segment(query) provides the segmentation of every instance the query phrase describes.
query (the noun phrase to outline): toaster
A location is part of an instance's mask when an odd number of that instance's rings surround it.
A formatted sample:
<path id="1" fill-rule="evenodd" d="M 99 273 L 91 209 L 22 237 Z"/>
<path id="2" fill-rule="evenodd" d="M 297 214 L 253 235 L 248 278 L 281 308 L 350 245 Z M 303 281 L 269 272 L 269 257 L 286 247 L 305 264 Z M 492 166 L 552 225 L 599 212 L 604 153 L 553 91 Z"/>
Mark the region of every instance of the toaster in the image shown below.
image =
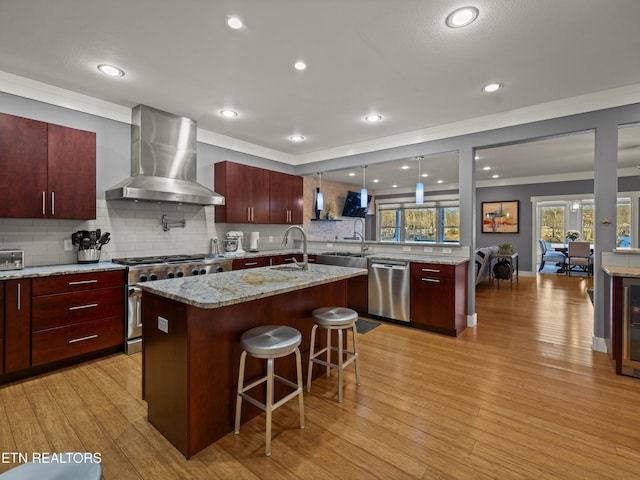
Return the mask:
<path id="1" fill-rule="evenodd" d="M 0 249 L 0 271 L 5 270 L 16 270 L 24 268 L 24 250 Z"/>

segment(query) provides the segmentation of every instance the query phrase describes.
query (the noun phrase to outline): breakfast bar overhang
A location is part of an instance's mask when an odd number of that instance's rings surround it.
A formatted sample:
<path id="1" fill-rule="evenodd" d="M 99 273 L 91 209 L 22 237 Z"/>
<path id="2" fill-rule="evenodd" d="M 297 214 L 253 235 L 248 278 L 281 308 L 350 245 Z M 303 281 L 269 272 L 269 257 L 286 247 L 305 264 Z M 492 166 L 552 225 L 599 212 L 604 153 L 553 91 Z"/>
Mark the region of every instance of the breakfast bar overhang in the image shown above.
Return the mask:
<path id="1" fill-rule="evenodd" d="M 345 306 L 347 299 L 347 278 L 366 274 L 367 270 L 326 265 L 312 265 L 309 273 L 288 267 L 269 267 L 227 272 L 206 276 L 157 281 L 142 285 L 143 361 L 143 397 L 148 403 L 148 421 L 180 451 L 187 459 L 233 430 L 239 359 L 241 354 L 240 337 L 247 329 L 266 324 L 292 326 L 302 333 L 301 350 L 305 377 L 308 362 L 310 335 L 313 324 L 311 313 L 313 309 L 324 306 Z M 295 378 L 295 363 L 292 358 L 280 360 L 276 368 L 281 376 Z M 262 375 L 264 364 L 256 359 L 247 359 L 246 378 Z M 246 421 L 261 412 L 257 407 L 243 408 L 242 422 Z"/>

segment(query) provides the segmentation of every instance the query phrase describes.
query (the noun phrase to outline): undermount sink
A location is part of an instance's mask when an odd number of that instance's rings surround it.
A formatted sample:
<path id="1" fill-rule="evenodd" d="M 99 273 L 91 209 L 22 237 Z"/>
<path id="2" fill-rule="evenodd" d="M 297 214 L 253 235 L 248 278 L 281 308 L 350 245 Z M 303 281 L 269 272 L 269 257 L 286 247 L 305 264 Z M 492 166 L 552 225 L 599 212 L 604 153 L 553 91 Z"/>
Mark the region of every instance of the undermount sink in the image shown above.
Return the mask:
<path id="1" fill-rule="evenodd" d="M 280 265 L 282 266 L 277 266 L 271 267 L 272 270 L 287 271 L 303 271 L 301 267 L 293 265 Z"/>
<path id="2" fill-rule="evenodd" d="M 359 253 L 349 252 L 327 252 L 329 253 L 318 254 L 316 257 L 316 262 L 320 264 L 325 264 L 367 269 L 368 267 L 368 259 Z"/>

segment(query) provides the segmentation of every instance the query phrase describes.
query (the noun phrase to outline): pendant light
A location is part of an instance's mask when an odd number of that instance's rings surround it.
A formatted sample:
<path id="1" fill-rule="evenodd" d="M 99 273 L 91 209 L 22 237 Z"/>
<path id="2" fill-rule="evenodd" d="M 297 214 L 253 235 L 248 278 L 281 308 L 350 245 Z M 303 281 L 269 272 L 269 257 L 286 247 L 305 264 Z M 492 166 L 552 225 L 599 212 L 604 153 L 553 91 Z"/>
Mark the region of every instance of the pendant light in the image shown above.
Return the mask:
<path id="1" fill-rule="evenodd" d="M 424 202 L 424 185 L 421 181 L 421 160 L 424 158 L 421 156 L 419 156 L 415 159 L 418 160 L 419 167 L 418 172 L 418 181 L 416 185 L 416 204 L 423 204 Z"/>
<path id="2" fill-rule="evenodd" d="M 367 167 L 366 165 L 362 165 L 363 173 L 363 188 L 361 189 L 360 196 L 360 201 L 361 199 L 360 206 L 362 208 L 366 208 L 368 203 L 368 193 L 366 187 L 365 174 L 365 170 Z"/>
<path id="3" fill-rule="evenodd" d="M 322 177 L 322 172 L 318 172 L 319 178 L 319 186 L 317 191 L 316 202 L 316 210 L 323 210 L 324 206 L 323 205 L 323 194 L 321 188 L 322 187 L 321 183 Z"/>

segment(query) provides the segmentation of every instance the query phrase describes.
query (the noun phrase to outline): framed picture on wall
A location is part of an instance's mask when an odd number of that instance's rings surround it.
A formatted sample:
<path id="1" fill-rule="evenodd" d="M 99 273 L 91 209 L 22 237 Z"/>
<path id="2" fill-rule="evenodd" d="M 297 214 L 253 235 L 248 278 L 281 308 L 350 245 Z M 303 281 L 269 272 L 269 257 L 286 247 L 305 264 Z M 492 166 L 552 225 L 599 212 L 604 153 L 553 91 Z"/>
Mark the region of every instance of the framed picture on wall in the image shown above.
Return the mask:
<path id="1" fill-rule="evenodd" d="M 519 233 L 519 200 L 512 201 L 490 202 L 482 202 L 482 233 Z"/>

